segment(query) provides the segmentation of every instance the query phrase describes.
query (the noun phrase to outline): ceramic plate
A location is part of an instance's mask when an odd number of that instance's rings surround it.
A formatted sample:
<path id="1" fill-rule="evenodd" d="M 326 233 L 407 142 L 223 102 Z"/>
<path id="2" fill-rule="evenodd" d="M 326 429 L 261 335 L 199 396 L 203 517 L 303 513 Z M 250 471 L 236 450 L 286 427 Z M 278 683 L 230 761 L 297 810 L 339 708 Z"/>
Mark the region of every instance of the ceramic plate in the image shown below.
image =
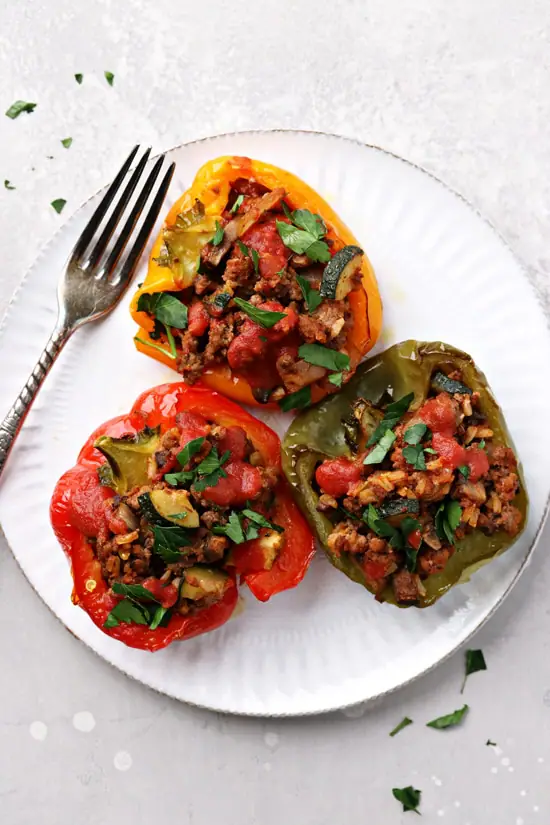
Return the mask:
<path id="1" fill-rule="evenodd" d="M 175 373 L 134 351 L 127 299 L 105 322 L 78 331 L 62 354 L 38 399 L 12 455 L 0 491 L 0 517 L 12 550 L 33 587 L 72 633 L 121 671 L 172 697 L 220 711 L 257 715 L 299 715 L 321 712 L 372 699 L 393 690 L 429 670 L 463 643 L 501 602 L 527 560 L 542 524 L 549 493 L 550 441 L 540 439 L 538 423 L 547 420 L 550 390 L 541 376 L 549 374 L 550 338 L 544 314 L 519 264 L 496 232 L 460 197 L 424 171 L 384 151 L 328 135 L 292 132 L 230 134 L 181 146 L 168 153 L 178 166 L 165 209 L 187 188 L 201 163 L 222 154 L 248 155 L 287 168 L 319 191 L 333 206 L 367 251 L 377 274 L 385 308 L 385 327 L 380 347 L 405 339 L 443 340 L 471 353 L 486 373 L 507 420 L 523 465 L 531 503 L 527 529 L 511 550 L 427 610 L 403 609 L 377 604 L 368 593 L 334 570 L 319 553 L 302 585 L 261 605 L 243 590 L 243 608 L 233 620 L 215 632 L 153 654 L 129 649 L 102 634 L 70 600 L 71 582 L 67 562 L 48 523 L 49 500 L 57 478 L 74 462 L 84 439 L 104 420 L 127 411 L 141 390 L 175 378 Z M 41 253 L 10 306 L 0 341 L 0 361 L 11 368 L 2 375 L 4 414 L 29 373 L 54 324 L 56 280 L 67 256 L 100 196 L 96 195 L 74 214 Z M 282 434 L 288 420 L 273 413 L 262 417 Z M 146 258 L 134 280 L 144 280 Z"/>

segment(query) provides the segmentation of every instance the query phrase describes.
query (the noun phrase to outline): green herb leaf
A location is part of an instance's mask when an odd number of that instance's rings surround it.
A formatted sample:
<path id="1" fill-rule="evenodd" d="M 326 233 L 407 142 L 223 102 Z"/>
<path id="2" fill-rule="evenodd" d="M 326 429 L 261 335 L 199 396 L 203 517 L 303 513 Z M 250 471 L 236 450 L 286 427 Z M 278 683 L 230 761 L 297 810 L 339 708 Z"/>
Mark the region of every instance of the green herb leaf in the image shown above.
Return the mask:
<path id="1" fill-rule="evenodd" d="M 10 181 L 6 179 L 5 181 L 4 179 L 4 187 L 8 190 L 15 190 L 16 187 L 12 185 Z"/>
<path id="2" fill-rule="evenodd" d="M 313 313 L 319 306 L 323 300 L 319 290 L 314 289 L 307 279 L 297 274 L 296 280 L 301 289 L 308 312 Z"/>
<path id="3" fill-rule="evenodd" d="M 218 246 L 222 243 L 224 236 L 224 230 L 222 226 L 218 220 L 215 221 L 216 230 L 211 242 L 214 246 Z"/>
<path id="4" fill-rule="evenodd" d="M 238 512 L 232 511 L 229 516 L 227 524 L 214 527 L 213 532 L 221 535 L 225 535 L 236 544 L 242 543 L 246 540 Z"/>
<path id="5" fill-rule="evenodd" d="M 104 75 L 107 82 L 110 86 L 113 86 L 114 78 L 115 77 L 113 73 L 109 71 L 104 71 Z"/>
<path id="6" fill-rule="evenodd" d="M 328 379 L 329 382 L 338 387 L 341 387 L 343 382 L 343 373 L 341 372 L 337 372 L 339 373 L 334 373 L 329 376 Z"/>
<path id="7" fill-rule="evenodd" d="M 139 601 L 140 600 L 150 601 L 160 603 L 158 598 L 157 598 L 146 588 L 140 585 L 128 585 L 122 582 L 115 582 L 112 586 L 112 591 L 118 595 L 132 598 Z"/>
<path id="8" fill-rule="evenodd" d="M 478 649 L 474 650 L 468 649 L 465 654 L 465 674 L 461 690 L 461 693 L 463 693 L 468 676 L 476 672 L 487 670 L 487 667 L 482 650 Z"/>
<path id="9" fill-rule="evenodd" d="M 295 226 L 282 221 L 276 221 L 277 230 L 284 244 L 297 254 L 305 254 L 313 261 L 328 262 L 331 257 L 329 247 L 322 239 L 326 233 L 326 228 L 320 216 L 315 215 L 307 210 L 297 210 L 293 213 L 285 212 L 288 218 L 294 222 Z"/>
<path id="10" fill-rule="evenodd" d="M 443 541 L 447 541 L 451 544 L 455 544 L 455 531 L 460 522 L 462 511 L 457 501 L 447 501 L 441 503 L 438 508 L 435 515 L 434 522 L 437 535 Z"/>
<path id="11" fill-rule="evenodd" d="M 481 449 L 483 450 L 485 448 L 486 444 L 485 439 L 481 439 L 477 446 Z"/>
<path id="12" fill-rule="evenodd" d="M 292 223 L 293 219 L 292 213 L 285 201 L 283 199 L 282 204 L 282 208 L 286 218 L 290 221 L 291 221 Z"/>
<path id="13" fill-rule="evenodd" d="M 13 103 L 4 114 L 11 119 L 16 119 L 20 114 L 24 112 L 29 113 L 33 112 L 37 105 L 36 103 L 26 102 L 27 101 L 18 100 Z"/>
<path id="14" fill-rule="evenodd" d="M 235 298 L 234 301 L 253 321 L 265 328 L 271 328 L 279 321 L 286 317 L 286 313 L 271 311 L 259 308 L 245 300 L 239 298 Z"/>
<path id="15" fill-rule="evenodd" d="M 419 813 L 418 808 L 421 798 L 421 791 L 410 786 L 402 788 L 393 788 L 392 793 L 395 799 L 401 803 L 403 807 L 403 812 L 412 811 Z"/>
<path id="16" fill-rule="evenodd" d="M 372 504 L 370 504 L 363 515 L 364 519 L 371 530 L 381 537 L 387 538 L 392 546 L 397 549 L 401 549 L 403 545 L 403 539 L 398 529 L 397 529 L 384 520 L 380 518 L 379 514 Z"/>
<path id="17" fill-rule="evenodd" d="M 172 526 L 164 526 L 154 525 L 153 528 L 154 539 L 153 552 L 160 556 L 166 564 L 180 561 L 182 557 L 181 548 L 188 546 L 191 542 L 187 530 L 176 525 Z"/>
<path id="18" fill-rule="evenodd" d="M 61 140 L 62 145 L 67 149 L 72 145 L 73 139 L 70 137 Z"/>
<path id="19" fill-rule="evenodd" d="M 329 348 L 320 344 L 304 344 L 298 349 L 298 354 L 300 358 L 313 365 L 323 367 L 329 370 L 336 371 L 348 370 L 350 367 L 350 359 L 348 355 Z"/>
<path id="20" fill-rule="evenodd" d="M 159 605 L 155 611 L 153 615 L 152 619 L 149 625 L 150 629 L 153 630 L 157 629 L 170 610 L 170 608 L 164 607 Z"/>
<path id="21" fill-rule="evenodd" d="M 392 430 L 408 409 L 414 397 L 414 393 L 410 393 L 389 404 L 386 408 L 383 419 L 371 435 L 367 442 L 367 447 L 377 443 L 383 435 L 388 429 Z"/>
<path id="22" fill-rule="evenodd" d="M 246 257 L 250 257 L 249 248 L 239 239 L 237 239 L 237 244 L 242 254 Z"/>
<path id="23" fill-rule="evenodd" d="M 108 615 L 104 624 L 104 628 L 111 628 L 119 626 L 120 622 L 131 624 L 147 625 L 149 620 L 149 615 L 147 610 L 140 606 L 130 599 L 124 599 L 115 605 Z"/>
<path id="24" fill-rule="evenodd" d="M 256 512 L 250 509 L 245 509 L 242 511 L 242 515 L 262 527 L 275 530 L 275 531 L 280 533 L 284 532 L 284 528 L 276 524 L 271 522 L 265 518 L 262 514 Z"/>
<path id="25" fill-rule="evenodd" d="M 457 501 L 451 500 L 446 504 L 445 513 L 446 519 L 453 533 L 454 534 L 460 523 L 462 514 L 462 510 L 460 506 Z"/>
<path id="26" fill-rule="evenodd" d="M 468 465 L 462 465 L 458 467 L 458 470 L 466 480 L 468 479 L 470 474 L 470 470 Z"/>
<path id="27" fill-rule="evenodd" d="M 387 429 L 380 439 L 378 443 L 365 458 L 363 462 L 365 464 L 377 464 L 382 462 L 391 448 L 396 439 L 395 434 L 389 429 Z"/>
<path id="28" fill-rule="evenodd" d="M 405 443 L 412 445 L 418 445 L 422 440 L 427 430 L 427 425 L 421 422 L 411 426 L 405 431 L 403 439 L 404 439 Z"/>
<path id="29" fill-rule="evenodd" d="M 75 73 L 74 77 L 75 77 L 76 82 L 80 85 L 82 84 L 83 80 L 83 74 L 81 73 Z"/>
<path id="30" fill-rule="evenodd" d="M 259 264 L 260 258 L 259 254 L 256 249 L 250 248 L 249 247 L 250 256 L 252 260 L 254 268 L 255 273 L 258 274 L 259 272 Z"/>
<path id="31" fill-rule="evenodd" d="M 208 455 L 200 463 L 197 467 L 197 473 L 200 475 L 208 475 L 225 463 L 229 457 L 229 451 L 226 451 L 220 458 L 216 447 L 213 447 Z"/>
<path id="32" fill-rule="evenodd" d="M 239 194 L 230 210 L 232 214 L 236 213 L 239 208 L 243 202 L 244 198 L 244 194 Z"/>
<path id="33" fill-rule="evenodd" d="M 430 447 L 423 448 L 425 453 L 437 455 L 437 451 L 434 449 Z"/>
<path id="34" fill-rule="evenodd" d="M 497 743 L 492 741 L 493 740 L 488 739 L 486 742 L 486 746 L 492 746 L 496 747 L 497 745 Z"/>
<path id="35" fill-rule="evenodd" d="M 186 329 L 188 321 L 188 310 L 187 306 L 174 296 L 167 293 L 160 292 L 156 293 L 142 293 L 139 298 L 137 306 L 138 311 L 142 311 L 156 318 L 166 326 L 170 326 L 179 329 Z"/>
<path id="36" fill-rule="evenodd" d="M 165 325 L 165 331 L 169 345 L 170 351 L 174 359 L 177 357 L 177 352 L 174 337 L 169 326 Z"/>
<path id="37" fill-rule="evenodd" d="M 305 386 L 293 393 L 287 395 L 278 402 L 282 411 L 287 412 L 296 409 L 302 409 L 309 406 L 311 403 L 311 386 Z"/>
<path id="38" fill-rule="evenodd" d="M 150 341 L 148 341 L 138 336 L 135 336 L 134 340 L 146 346 L 148 346 L 159 351 L 164 354 L 168 357 L 175 360 L 175 356 L 168 350 L 161 346 L 157 345 Z"/>
<path id="39" fill-rule="evenodd" d="M 182 467 L 185 467 L 192 458 L 199 453 L 205 441 L 205 437 L 199 437 L 189 441 L 177 455 L 177 460 Z"/>
<path id="40" fill-rule="evenodd" d="M 67 201 L 64 199 L 60 198 L 55 200 L 51 202 L 51 205 L 55 211 L 59 214 L 61 213 Z"/>
<path id="41" fill-rule="evenodd" d="M 389 733 L 390 737 L 393 737 L 406 727 L 414 723 L 409 717 L 404 717 L 402 721 Z"/>
<path id="42" fill-rule="evenodd" d="M 297 209 L 292 214 L 292 219 L 294 224 L 314 236 L 315 239 L 322 239 L 326 234 L 326 227 L 321 217 L 317 214 L 312 213 L 308 210 L 302 209 Z"/>
<path id="43" fill-rule="evenodd" d="M 195 471 L 180 471 L 182 472 L 170 473 L 166 474 L 164 478 L 169 485 L 176 486 L 191 481 L 195 478 Z"/>
<path id="44" fill-rule="evenodd" d="M 427 726 L 439 730 L 458 725 L 470 708 L 466 703 L 463 707 L 447 715 L 439 717 L 427 723 Z"/>
<path id="45" fill-rule="evenodd" d="M 403 416 L 405 412 L 407 412 L 414 398 L 414 392 L 412 392 L 387 405 L 385 412 L 385 416 L 389 416 L 393 417 L 398 416 L 399 418 Z"/>
<path id="46" fill-rule="evenodd" d="M 405 459 L 413 468 L 413 469 L 421 471 L 426 470 L 426 464 L 423 449 L 420 444 L 416 444 L 415 446 L 411 445 L 403 448 L 402 454 Z"/>

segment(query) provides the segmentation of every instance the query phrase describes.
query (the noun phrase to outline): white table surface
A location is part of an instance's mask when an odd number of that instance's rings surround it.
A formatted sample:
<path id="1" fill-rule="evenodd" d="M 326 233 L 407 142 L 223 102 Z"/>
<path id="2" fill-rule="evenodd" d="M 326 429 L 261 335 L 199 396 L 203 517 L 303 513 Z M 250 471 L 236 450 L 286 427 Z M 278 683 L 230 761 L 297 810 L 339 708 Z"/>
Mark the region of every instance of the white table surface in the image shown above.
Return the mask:
<path id="1" fill-rule="evenodd" d="M 497 227 L 522 258 L 546 307 L 550 296 L 550 254 L 548 250 L 550 139 L 550 6 L 542 0 L 466 0 L 454 5 L 442 0 L 353 0 L 323 3 L 318 0 L 204 0 L 200 4 L 178 0 L 87 0 L 5 0 L 0 7 L 0 112 L 18 98 L 39 103 L 35 112 L 13 121 L 0 114 L 0 179 L 10 179 L 16 190 L 0 189 L 0 311 L 41 247 L 83 199 L 111 178 L 131 144 L 140 141 L 158 150 L 205 135 L 251 128 L 289 127 L 335 132 L 382 146 L 423 165 L 467 196 Z M 462 652 L 434 672 L 374 707 L 301 720 L 265 721 L 225 717 L 180 705 L 129 680 L 102 662 L 65 631 L 33 592 L 0 538 L 0 822 L 4 825 L 149 825 L 161 818 L 191 825 L 282 825 L 382 825 L 414 821 L 391 796 L 391 787 L 412 785 L 422 790 L 422 821 L 452 825 L 544 825 L 550 821 L 550 570 L 545 558 L 550 542 L 547 528 L 532 563 L 511 596 L 474 641 L 485 653 L 489 671 L 471 676 L 464 695 L 472 710 L 462 728 L 440 733 L 425 728 L 423 722 L 461 706 Z M 406 714 L 417 723 L 392 740 L 387 733 Z M 66 197 L 66 211 L 59 217 L 48 204 Z M 104 69 L 116 74 L 113 89 L 103 79 Z M 71 136 L 74 145 L 64 150 L 59 139 Z M 75 71 L 85 74 L 81 87 L 74 80 Z"/>

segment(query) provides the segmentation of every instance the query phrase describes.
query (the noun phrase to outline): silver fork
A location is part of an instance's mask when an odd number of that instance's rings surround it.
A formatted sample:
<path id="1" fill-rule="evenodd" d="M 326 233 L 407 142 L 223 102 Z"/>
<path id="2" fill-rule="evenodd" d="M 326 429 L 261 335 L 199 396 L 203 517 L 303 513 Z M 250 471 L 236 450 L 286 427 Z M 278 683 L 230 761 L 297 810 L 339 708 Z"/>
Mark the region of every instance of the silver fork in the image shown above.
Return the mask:
<path id="1" fill-rule="evenodd" d="M 148 176 L 111 250 L 104 256 L 109 242 L 120 223 L 125 209 L 145 169 L 151 150 L 147 149 L 131 174 L 130 169 L 139 149 L 135 146 L 99 204 L 72 251 L 57 289 L 58 315 L 54 330 L 28 380 L 0 427 L 0 475 L 25 418 L 45 378 L 68 339 L 78 327 L 107 315 L 118 303 L 130 282 L 134 271 L 158 216 L 171 181 L 175 167 L 173 162 L 164 175 L 138 232 L 135 232 L 136 224 L 143 212 L 147 201 L 161 172 L 165 156 L 160 156 Z M 103 229 L 99 232 L 100 226 L 116 196 L 129 176 L 127 182 Z M 131 238 L 134 242 L 125 250 Z"/>

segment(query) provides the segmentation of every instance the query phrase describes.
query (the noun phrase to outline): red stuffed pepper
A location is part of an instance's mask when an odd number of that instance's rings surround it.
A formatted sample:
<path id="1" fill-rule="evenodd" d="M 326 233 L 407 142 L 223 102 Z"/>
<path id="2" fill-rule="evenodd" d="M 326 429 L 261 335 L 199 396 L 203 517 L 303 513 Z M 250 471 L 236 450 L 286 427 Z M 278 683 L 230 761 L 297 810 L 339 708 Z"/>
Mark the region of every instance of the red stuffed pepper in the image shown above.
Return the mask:
<path id="1" fill-rule="evenodd" d="M 82 447 L 77 464 L 58 481 L 51 503 L 51 519 L 56 534 L 71 563 L 74 584 L 73 601 L 81 606 L 102 631 L 132 647 L 153 651 L 219 627 L 231 617 L 237 600 L 236 575 L 240 575 L 257 598 L 264 601 L 274 594 L 300 583 L 314 551 L 314 540 L 281 475 L 279 439 L 271 429 L 232 402 L 209 390 L 168 383 L 141 394 L 128 415 L 116 418 L 99 427 Z"/>

